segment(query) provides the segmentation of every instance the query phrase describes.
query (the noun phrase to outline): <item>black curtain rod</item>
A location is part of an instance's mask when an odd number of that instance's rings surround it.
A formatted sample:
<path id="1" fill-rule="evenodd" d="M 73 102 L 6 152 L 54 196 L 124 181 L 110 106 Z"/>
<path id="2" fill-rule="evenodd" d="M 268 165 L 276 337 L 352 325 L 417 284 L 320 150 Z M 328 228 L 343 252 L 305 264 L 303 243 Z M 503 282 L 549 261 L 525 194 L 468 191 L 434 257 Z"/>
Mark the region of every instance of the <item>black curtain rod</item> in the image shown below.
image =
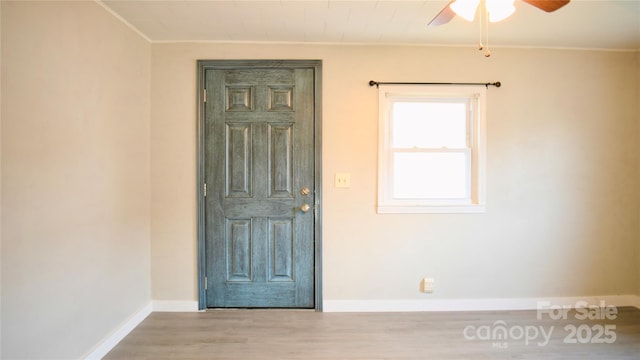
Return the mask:
<path id="1" fill-rule="evenodd" d="M 369 81 L 369 86 L 374 86 L 379 87 L 379 85 L 483 85 L 488 88 L 490 86 L 501 87 L 501 82 L 485 83 L 449 83 L 427 82 L 379 82 L 373 80 Z"/>

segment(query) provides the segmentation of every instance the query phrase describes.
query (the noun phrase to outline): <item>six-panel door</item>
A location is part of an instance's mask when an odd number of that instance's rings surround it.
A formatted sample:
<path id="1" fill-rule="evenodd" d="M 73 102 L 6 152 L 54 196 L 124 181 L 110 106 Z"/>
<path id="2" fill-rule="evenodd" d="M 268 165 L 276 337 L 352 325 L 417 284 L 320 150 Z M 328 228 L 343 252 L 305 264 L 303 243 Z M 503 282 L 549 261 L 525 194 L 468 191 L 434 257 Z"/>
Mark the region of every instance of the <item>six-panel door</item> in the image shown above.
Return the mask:
<path id="1" fill-rule="evenodd" d="M 273 307 L 314 308 L 314 302 L 314 135 L 314 78 L 312 69 L 252 69 L 218 70 L 209 69 L 205 74 L 205 85 L 208 97 L 205 109 L 205 180 L 208 191 L 205 204 L 206 230 L 206 245 L 207 307 Z"/>

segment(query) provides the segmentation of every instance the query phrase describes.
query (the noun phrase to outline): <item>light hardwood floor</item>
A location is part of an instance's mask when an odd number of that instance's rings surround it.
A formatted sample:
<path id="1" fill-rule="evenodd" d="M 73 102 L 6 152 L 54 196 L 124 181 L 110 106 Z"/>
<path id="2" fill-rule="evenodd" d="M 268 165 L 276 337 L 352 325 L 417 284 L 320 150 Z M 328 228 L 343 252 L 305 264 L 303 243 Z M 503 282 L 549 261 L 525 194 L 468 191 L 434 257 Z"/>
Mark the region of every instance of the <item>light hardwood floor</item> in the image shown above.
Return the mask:
<path id="1" fill-rule="evenodd" d="M 640 310 L 633 308 L 619 308 L 616 320 L 579 320 L 575 311 L 569 312 L 566 320 L 554 320 L 546 316 L 539 320 L 535 311 L 481 312 L 348 313 L 319 313 L 310 311 L 262 310 L 219 310 L 196 313 L 153 313 L 108 354 L 105 359 L 336 359 L 390 360 L 411 359 L 640 359 Z M 506 338 L 499 339 L 499 333 L 500 327 L 507 330 Z M 615 338 L 615 343 L 593 343 L 603 340 Z M 545 344 L 545 335 L 550 333 L 549 341 Z M 576 343 L 565 343 L 574 339 Z M 572 329 L 578 330 L 572 336 Z"/>

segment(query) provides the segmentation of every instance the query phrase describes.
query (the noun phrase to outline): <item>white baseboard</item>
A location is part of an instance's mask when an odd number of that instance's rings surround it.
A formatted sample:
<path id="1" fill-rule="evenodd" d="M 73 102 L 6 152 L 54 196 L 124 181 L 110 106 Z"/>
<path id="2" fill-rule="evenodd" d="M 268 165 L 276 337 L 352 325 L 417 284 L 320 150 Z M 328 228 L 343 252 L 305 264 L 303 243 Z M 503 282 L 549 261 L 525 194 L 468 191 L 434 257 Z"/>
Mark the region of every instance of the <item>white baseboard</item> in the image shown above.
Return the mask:
<path id="1" fill-rule="evenodd" d="M 198 301 L 191 301 L 169 300 L 152 300 L 152 308 L 154 312 L 195 312 L 199 311 L 198 306 Z"/>
<path id="2" fill-rule="evenodd" d="M 130 317 L 97 345 L 83 359 L 89 360 L 100 359 L 106 355 L 110 351 L 127 335 L 145 319 L 152 311 L 152 304 L 149 303 Z"/>
<path id="3" fill-rule="evenodd" d="M 550 298 L 518 298 L 462 299 L 404 300 L 323 300 L 323 312 L 408 312 L 431 311 L 485 311 L 516 310 L 537 310 L 540 302 L 545 302 L 551 305 L 569 306 L 574 307 L 583 302 L 592 305 L 598 305 L 602 300 L 608 305 L 619 307 L 631 306 L 640 308 L 640 296 L 632 295 L 615 295 L 609 296 L 562 297 Z"/>
<path id="4" fill-rule="evenodd" d="M 140 310 L 134 314 L 91 350 L 87 355 L 83 357 L 86 360 L 97 360 L 102 358 L 110 351 L 127 335 L 145 319 L 149 315 L 153 312 L 198 312 L 198 301 L 161 301 L 152 301 Z"/>

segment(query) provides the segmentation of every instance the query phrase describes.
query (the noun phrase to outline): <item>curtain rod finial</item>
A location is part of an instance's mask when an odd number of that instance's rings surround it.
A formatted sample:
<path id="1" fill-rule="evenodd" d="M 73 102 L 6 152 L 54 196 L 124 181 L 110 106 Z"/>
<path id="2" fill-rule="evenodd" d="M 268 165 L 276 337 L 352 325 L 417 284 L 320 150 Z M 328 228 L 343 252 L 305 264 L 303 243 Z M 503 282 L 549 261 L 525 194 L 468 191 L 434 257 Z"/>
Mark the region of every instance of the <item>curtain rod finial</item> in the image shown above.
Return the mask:
<path id="1" fill-rule="evenodd" d="M 379 83 L 373 80 L 370 80 L 369 82 L 369 86 L 374 86 L 374 84 L 377 88 L 379 85 Z"/>

